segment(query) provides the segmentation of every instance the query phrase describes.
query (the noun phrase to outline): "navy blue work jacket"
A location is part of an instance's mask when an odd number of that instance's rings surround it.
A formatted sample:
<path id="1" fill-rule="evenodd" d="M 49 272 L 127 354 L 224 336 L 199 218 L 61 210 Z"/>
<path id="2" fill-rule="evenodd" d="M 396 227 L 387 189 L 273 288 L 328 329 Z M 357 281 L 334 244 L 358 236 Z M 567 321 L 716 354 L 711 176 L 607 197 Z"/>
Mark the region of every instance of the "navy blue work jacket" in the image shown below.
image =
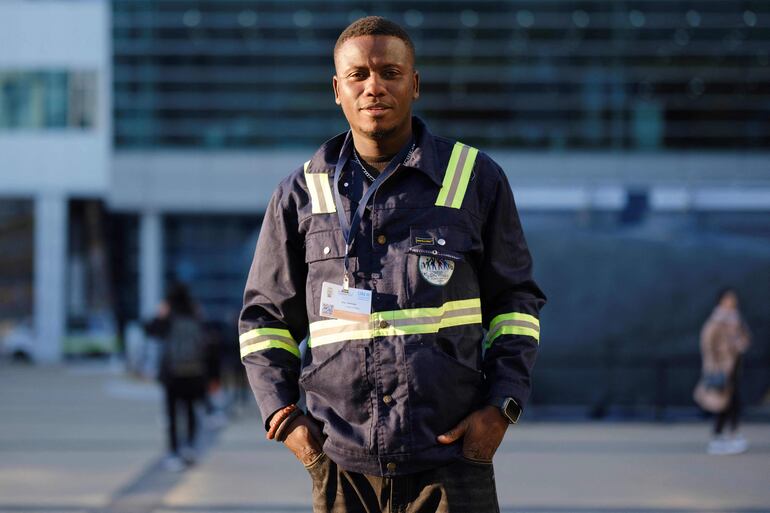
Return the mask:
<path id="1" fill-rule="evenodd" d="M 265 423 L 276 410 L 299 400 L 303 389 L 308 413 L 321 424 L 324 436 L 323 451 L 345 470 L 383 476 L 401 475 L 439 466 L 462 457 L 461 444 L 441 445 L 435 439 L 476 409 L 512 397 L 524 408 L 530 392 L 531 374 L 539 343 L 539 311 L 546 299 L 532 278 L 532 263 L 508 181 L 500 167 L 485 154 L 463 144 L 432 135 L 418 118 L 413 118 L 414 150 L 376 192 L 356 234 L 350 257 L 350 286 L 372 291 L 372 312 L 367 320 L 349 321 L 319 316 L 322 282 L 342 283 L 345 244 L 333 196 L 334 170 L 346 134 L 328 140 L 306 164 L 281 181 L 268 206 L 246 286 L 240 322 L 240 354 Z M 351 185 L 360 168 L 350 159 L 338 184 L 348 221 L 361 195 Z M 298 346 L 307 336 L 307 347 L 303 354 Z"/>

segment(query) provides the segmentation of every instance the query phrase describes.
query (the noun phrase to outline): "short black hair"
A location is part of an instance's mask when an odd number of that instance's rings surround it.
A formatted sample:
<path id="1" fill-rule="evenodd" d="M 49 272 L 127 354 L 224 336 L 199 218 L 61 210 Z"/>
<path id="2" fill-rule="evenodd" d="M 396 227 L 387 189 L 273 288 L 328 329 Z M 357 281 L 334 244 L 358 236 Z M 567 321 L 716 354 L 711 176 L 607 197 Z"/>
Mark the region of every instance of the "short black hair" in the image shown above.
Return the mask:
<path id="1" fill-rule="evenodd" d="M 383 17 L 377 16 L 368 16 L 357 20 L 352 23 L 341 33 L 336 42 L 334 50 L 335 57 L 340 47 L 349 39 L 362 36 L 390 36 L 395 37 L 403 41 L 407 47 L 413 63 L 415 59 L 415 50 L 413 42 L 407 32 L 399 25 Z"/>
<path id="2" fill-rule="evenodd" d="M 174 315 L 191 316 L 195 316 L 196 311 L 195 304 L 188 288 L 183 282 L 173 282 L 168 288 L 166 292 L 166 301 L 169 307 L 170 313 Z"/>

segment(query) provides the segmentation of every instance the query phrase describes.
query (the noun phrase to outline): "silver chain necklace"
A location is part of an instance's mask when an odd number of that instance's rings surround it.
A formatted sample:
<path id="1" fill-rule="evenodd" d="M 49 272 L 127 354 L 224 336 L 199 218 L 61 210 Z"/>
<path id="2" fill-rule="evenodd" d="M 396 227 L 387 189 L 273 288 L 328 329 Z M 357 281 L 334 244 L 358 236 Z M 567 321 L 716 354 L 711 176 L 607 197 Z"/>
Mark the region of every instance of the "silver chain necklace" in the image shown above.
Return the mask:
<path id="1" fill-rule="evenodd" d="M 358 155 L 357 150 L 353 147 L 353 155 L 355 161 L 363 172 L 367 179 L 371 182 L 375 182 L 375 177 L 370 174 L 366 168 L 361 162 Z M 416 143 L 413 143 L 402 164 L 403 166 L 408 161 L 409 161 L 416 147 Z"/>

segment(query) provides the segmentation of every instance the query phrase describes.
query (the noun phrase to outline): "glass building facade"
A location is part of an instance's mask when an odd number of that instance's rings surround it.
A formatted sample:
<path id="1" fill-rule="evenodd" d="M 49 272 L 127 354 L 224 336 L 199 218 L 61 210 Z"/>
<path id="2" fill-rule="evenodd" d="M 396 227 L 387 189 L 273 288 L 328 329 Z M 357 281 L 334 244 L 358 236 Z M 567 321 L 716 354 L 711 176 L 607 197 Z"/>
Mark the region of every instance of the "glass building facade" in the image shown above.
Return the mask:
<path id="1" fill-rule="evenodd" d="M 242 148 L 314 146 L 347 126 L 331 95 L 332 49 L 339 32 L 351 21 L 367 14 L 385 15 L 407 28 L 415 41 L 423 94 L 415 108 L 437 131 L 486 148 L 633 150 L 697 149 L 767 149 L 770 145 L 770 3 L 762 1 L 593 0 L 579 1 L 382 1 L 113 0 L 115 141 L 117 148 Z"/>
<path id="2" fill-rule="evenodd" d="M 165 216 L 164 237 L 165 286 L 180 281 L 187 284 L 193 297 L 200 307 L 205 317 L 210 320 L 235 324 L 242 305 L 242 295 L 253 254 L 261 220 L 258 215 L 189 215 L 175 214 Z"/>
<path id="3" fill-rule="evenodd" d="M 34 206 L 32 201 L 21 199 L 1 199 L 0 204 L 0 337 L 21 321 L 29 322 L 32 317 L 33 302 L 34 242 Z"/>
<path id="4" fill-rule="evenodd" d="M 92 128 L 96 121 L 96 72 L 92 71 L 40 70 L 32 71 L 0 70 L 0 130 L 50 129 L 65 128 Z"/>

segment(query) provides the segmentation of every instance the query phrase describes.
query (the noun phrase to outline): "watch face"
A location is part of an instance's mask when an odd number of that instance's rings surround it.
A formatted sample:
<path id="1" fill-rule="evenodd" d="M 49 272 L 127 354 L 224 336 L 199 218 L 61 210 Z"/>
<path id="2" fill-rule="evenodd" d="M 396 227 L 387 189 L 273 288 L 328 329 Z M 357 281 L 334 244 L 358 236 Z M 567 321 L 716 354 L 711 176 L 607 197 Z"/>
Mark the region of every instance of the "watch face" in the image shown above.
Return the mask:
<path id="1" fill-rule="evenodd" d="M 507 398 L 504 403 L 503 410 L 504 415 L 508 418 L 511 423 L 516 423 L 521 415 L 521 409 L 515 401 L 511 398 Z"/>

